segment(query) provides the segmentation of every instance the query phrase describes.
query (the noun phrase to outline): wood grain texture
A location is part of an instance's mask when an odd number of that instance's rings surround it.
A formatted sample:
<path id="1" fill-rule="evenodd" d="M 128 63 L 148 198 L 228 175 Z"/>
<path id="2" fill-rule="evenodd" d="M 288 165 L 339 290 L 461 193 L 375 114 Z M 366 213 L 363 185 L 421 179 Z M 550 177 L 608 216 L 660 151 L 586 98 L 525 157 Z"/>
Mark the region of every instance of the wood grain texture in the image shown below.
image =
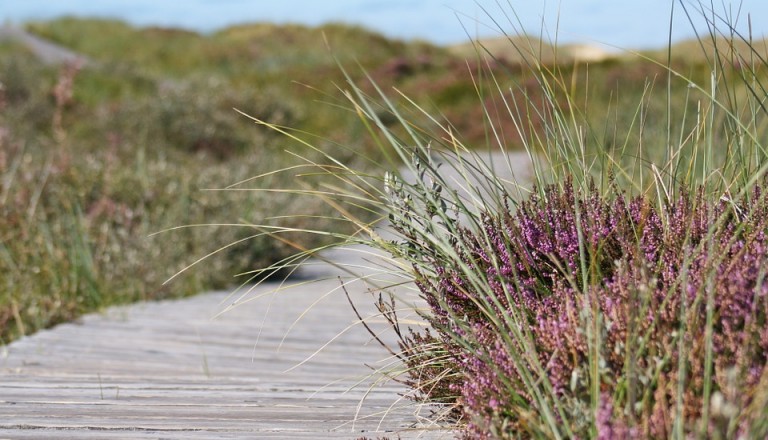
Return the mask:
<path id="1" fill-rule="evenodd" d="M 305 283 L 273 293 L 280 286 L 274 282 L 262 285 L 246 296 L 247 300 L 220 315 L 235 302 L 230 292 L 212 292 L 187 299 L 118 307 L 19 340 L 4 348 L 0 360 L 0 438 L 250 438 L 285 439 L 383 437 L 398 438 L 453 438 L 450 432 L 431 427 L 425 417 L 431 411 L 401 397 L 408 390 L 394 382 L 383 382 L 373 371 L 392 363 L 389 354 L 363 329 L 339 287 L 341 280 L 333 278 Z M 381 319 L 376 317 L 368 287 L 359 281 L 351 283 L 347 290 L 370 319 L 370 325 L 392 342 Z"/>

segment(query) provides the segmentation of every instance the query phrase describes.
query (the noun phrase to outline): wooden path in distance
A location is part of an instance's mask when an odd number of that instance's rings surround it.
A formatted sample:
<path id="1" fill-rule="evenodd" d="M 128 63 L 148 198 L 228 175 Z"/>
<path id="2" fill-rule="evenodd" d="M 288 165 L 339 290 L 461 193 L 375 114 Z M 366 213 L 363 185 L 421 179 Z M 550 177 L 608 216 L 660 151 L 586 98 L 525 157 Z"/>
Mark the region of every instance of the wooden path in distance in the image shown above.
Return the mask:
<path id="1" fill-rule="evenodd" d="M 51 65 L 72 64 L 83 66 L 93 62 L 90 59 L 69 49 L 46 40 L 28 32 L 21 28 L 5 23 L 0 26 L 0 42 L 5 40 L 16 41 L 23 45 L 44 64 Z"/>

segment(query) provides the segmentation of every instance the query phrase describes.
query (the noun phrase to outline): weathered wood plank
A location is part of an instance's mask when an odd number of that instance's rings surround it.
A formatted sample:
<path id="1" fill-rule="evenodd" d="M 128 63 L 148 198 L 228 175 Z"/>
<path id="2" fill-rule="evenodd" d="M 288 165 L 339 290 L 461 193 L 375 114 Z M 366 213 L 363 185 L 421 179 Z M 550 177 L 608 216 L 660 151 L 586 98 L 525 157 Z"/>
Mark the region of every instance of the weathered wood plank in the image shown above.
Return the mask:
<path id="1" fill-rule="evenodd" d="M 24 338 L 7 347 L 0 361 L 0 438 L 356 438 L 362 435 L 410 438 L 451 438 L 447 431 L 414 430 L 419 422 L 418 407 L 398 395 L 407 391 L 393 383 L 378 387 L 366 362 L 382 368 L 390 356 L 360 326 L 345 297 L 338 292 L 323 298 L 340 284 L 335 278 L 245 303 L 214 319 L 229 303 L 227 292 L 216 292 L 184 300 L 121 307 Z M 375 314 L 364 286 L 359 282 L 354 286 L 360 309 L 370 316 Z M 260 287 L 258 295 L 278 286 L 273 284 Z M 384 325 L 372 321 L 371 325 L 383 331 Z"/>

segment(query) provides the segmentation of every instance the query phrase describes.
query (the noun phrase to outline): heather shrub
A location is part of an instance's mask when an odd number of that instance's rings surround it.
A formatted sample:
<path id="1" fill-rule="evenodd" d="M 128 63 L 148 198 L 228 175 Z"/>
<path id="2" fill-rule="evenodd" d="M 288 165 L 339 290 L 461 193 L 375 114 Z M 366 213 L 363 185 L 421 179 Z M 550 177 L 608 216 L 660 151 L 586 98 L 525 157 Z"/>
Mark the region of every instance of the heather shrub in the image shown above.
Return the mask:
<path id="1" fill-rule="evenodd" d="M 552 184 L 514 209 L 483 213 L 481 232 L 461 226 L 453 245 L 457 258 L 447 258 L 423 240 L 410 221 L 394 225 L 421 260 L 415 265 L 416 283 L 431 308 L 427 318 L 436 334 L 414 335 L 401 347 L 410 354 L 412 371 L 424 374 L 420 367 L 427 346 L 445 347 L 457 374 L 437 376 L 441 384 L 420 385 L 428 400 L 455 400 L 467 425 L 466 438 L 513 438 L 533 427 L 546 426 L 545 409 L 530 391 L 540 388 L 543 396 L 548 388 L 556 419 L 576 436 L 607 438 L 660 438 L 672 436 L 678 412 L 685 433 L 705 433 L 708 437 L 759 436 L 756 422 L 765 420 L 764 403 L 756 390 L 765 390 L 768 337 L 768 282 L 765 277 L 768 266 L 768 196 L 757 186 L 745 200 L 708 203 L 701 192 L 683 194 L 659 207 L 643 196 L 629 198 L 615 187 L 603 194 L 594 185 L 587 191 L 575 191 L 571 181 L 559 187 Z M 586 371 L 594 357 L 599 371 Z M 591 401 L 598 400 L 598 414 L 593 414 Z M 541 435 L 554 436 L 559 433 L 543 431 Z M 531 387 L 530 379 L 543 384 Z"/>

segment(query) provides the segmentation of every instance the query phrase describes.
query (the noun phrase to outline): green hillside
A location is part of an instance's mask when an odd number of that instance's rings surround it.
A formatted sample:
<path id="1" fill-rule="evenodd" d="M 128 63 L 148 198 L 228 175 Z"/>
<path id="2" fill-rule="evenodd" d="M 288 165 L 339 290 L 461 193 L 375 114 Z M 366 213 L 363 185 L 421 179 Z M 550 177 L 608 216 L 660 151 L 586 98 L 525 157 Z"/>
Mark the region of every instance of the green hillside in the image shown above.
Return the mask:
<path id="1" fill-rule="evenodd" d="M 275 193 L 206 191 L 298 163 L 294 153 L 311 160 L 317 153 L 255 124 L 234 109 L 281 126 L 293 127 L 298 138 L 310 138 L 322 148 L 336 149 L 335 157 L 364 164 L 366 157 L 378 154 L 370 136 L 343 94 L 348 84 L 340 66 L 369 94 L 377 94 L 366 75 L 398 103 L 404 103 L 401 93 L 451 126 L 465 144 L 482 149 L 502 143 L 509 148 L 521 148 L 523 139 L 533 141 L 546 129 L 537 104 L 544 100 L 536 76 L 513 59 L 487 59 L 465 45 L 463 52 L 419 42 L 393 41 L 361 28 L 333 24 L 315 28 L 261 24 L 236 26 L 208 35 L 173 29 L 136 28 L 120 22 L 68 18 L 27 24 L 29 31 L 87 56 L 92 62 L 81 68 L 42 65 L 17 43 L 0 42 L 0 286 L 0 343 L 111 304 L 193 294 L 205 289 L 232 286 L 248 278 L 233 275 L 266 266 L 294 251 L 291 245 L 317 246 L 317 236 L 294 235 L 281 242 L 265 239 L 263 231 L 245 227 L 193 227 L 152 235 L 167 228 L 200 224 L 265 224 L 265 219 L 299 211 L 307 214 L 273 221 L 299 228 L 334 229 L 333 210 L 316 200 Z M 586 66 L 569 60 L 547 65 L 572 93 L 568 110 L 585 113 L 592 126 L 590 144 L 608 148 L 620 147 L 633 137 L 636 114 L 610 112 L 631 102 L 635 107 L 651 94 L 665 92 L 652 86 L 665 77 L 665 68 L 635 59 L 609 59 Z M 224 245 L 250 236 L 254 237 L 220 253 L 167 284 L 162 284 L 174 273 Z M 647 108 L 644 130 L 664 132 L 664 108 Z M 256 187 L 281 187 L 297 180 L 295 175 L 272 175 L 252 184 Z M 517 112 L 530 122 L 521 128 L 512 122 L 507 112 Z M 429 130 L 425 117 L 402 106 L 405 113 Z M 321 176 L 305 177 L 308 185 L 323 184 Z"/>

